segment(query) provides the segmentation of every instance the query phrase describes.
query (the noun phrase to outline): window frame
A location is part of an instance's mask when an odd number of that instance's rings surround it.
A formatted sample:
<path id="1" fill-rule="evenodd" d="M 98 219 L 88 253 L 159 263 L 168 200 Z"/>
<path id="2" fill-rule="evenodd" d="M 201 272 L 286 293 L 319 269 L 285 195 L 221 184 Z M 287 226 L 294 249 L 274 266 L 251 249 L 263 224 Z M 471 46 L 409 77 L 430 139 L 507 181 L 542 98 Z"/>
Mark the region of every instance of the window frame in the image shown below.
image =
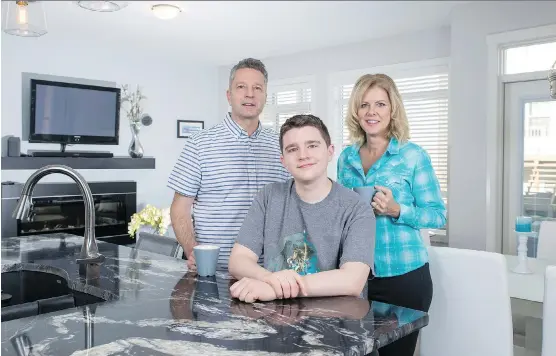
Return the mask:
<path id="1" fill-rule="evenodd" d="M 502 253 L 503 228 L 502 224 L 503 216 L 503 194 L 501 182 L 503 178 L 503 129 L 504 97 L 504 84 L 513 82 L 546 79 L 550 70 L 515 74 L 503 74 L 504 56 L 504 50 L 510 47 L 515 47 L 542 42 L 549 42 L 556 39 L 556 24 L 546 25 L 487 35 L 486 39 L 487 49 L 487 71 L 485 81 L 487 88 L 487 95 L 486 99 L 487 107 L 486 113 L 488 118 L 485 129 L 487 144 L 485 153 L 486 157 L 486 216 L 490 217 L 486 220 L 485 247 L 487 251 Z"/>
<path id="2" fill-rule="evenodd" d="M 368 68 L 337 72 L 329 74 L 328 79 L 328 94 L 331 99 L 328 110 L 330 117 L 339 119 L 332 120 L 332 124 L 330 129 L 332 138 L 332 143 L 337 147 L 334 162 L 335 166 L 338 158 L 343 149 L 342 145 L 343 129 L 343 118 L 341 118 L 342 108 L 347 99 L 342 99 L 342 87 L 348 83 L 355 83 L 360 76 L 367 73 L 384 73 L 394 78 L 408 78 L 444 73 L 448 74 L 448 88 L 446 91 L 446 97 L 448 104 L 448 125 L 450 121 L 449 117 L 450 91 L 452 86 L 450 80 L 450 57 L 442 57 L 434 59 L 402 63 L 391 65 L 387 65 Z M 446 226 L 442 229 L 436 229 L 430 230 L 432 241 L 444 243 L 448 243 L 448 237 L 449 223 L 447 222 Z M 444 196 L 447 208 L 450 202 L 449 196 L 450 188 L 449 170 L 450 164 L 449 140 L 450 134 L 448 126 L 447 163 L 446 174 L 447 174 L 446 183 L 447 188 Z M 410 100 L 416 97 L 423 97 L 421 95 L 410 93 L 405 96 L 405 100 Z M 337 175 L 336 166 L 333 172 Z"/>
<path id="3" fill-rule="evenodd" d="M 331 132 L 333 144 L 337 147 L 336 154 L 338 157 L 343 148 L 342 146 L 343 128 L 342 107 L 347 100 L 342 98 L 342 87 L 348 83 L 354 83 L 362 75 L 368 73 L 385 73 L 394 78 L 405 77 L 415 77 L 445 73 L 449 74 L 449 57 L 444 57 L 437 59 L 397 64 L 364 69 L 353 70 L 333 73 L 329 75 L 328 81 L 329 85 L 329 95 L 331 98 L 329 108 L 330 117 L 339 118 L 331 121 L 333 127 L 329 128 Z M 410 93 L 405 96 L 404 100 L 410 100 L 424 96 Z M 451 86 L 449 81 L 446 97 L 449 105 L 450 88 Z M 449 192 L 449 177 L 447 180 L 447 192 Z M 449 161 L 449 151 L 448 153 L 448 163 Z"/>
<path id="4" fill-rule="evenodd" d="M 520 41 L 507 44 L 500 47 L 500 75 L 508 77 L 520 75 L 526 75 L 532 73 L 536 73 L 540 72 L 549 71 L 551 67 L 540 69 L 528 71 L 523 71 L 512 73 L 507 73 L 508 67 L 507 63 L 508 61 L 508 50 L 538 45 L 549 44 L 556 44 L 556 36 L 554 37 L 533 39 L 533 40 Z M 554 62 L 553 62 L 548 65 L 552 66 Z"/>
<path id="5" fill-rule="evenodd" d="M 429 75 L 441 73 L 449 73 L 449 56 L 436 59 L 373 67 L 365 69 L 360 69 L 331 73 L 328 77 L 329 97 L 333 100 L 330 100 L 329 111 L 331 117 L 338 117 L 342 111 L 343 99 L 341 98 L 342 86 L 348 83 L 355 83 L 360 76 L 367 73 L 384 73 L 394 78 L 399 77 L 416 77 L 424 75 Z M 334 134 L 332 140 L 335 145 L 340 148 L 341 143 L 337 139 L 343 135 L 342 120 L 333 120 L 334 125 L 331 129 Z M 446 95 L 450 96 L 450 84 Z"/>
<path id="6" fill-rule="evenodd" d="M 310 102 L 304 103 L 288 104 L 282 105 L 284 106 L 291 105 L 294 111 L 296 110 L 295 106 L 297 105 L 302 106 L 303 104 L 307 104 L 309 112 L 313 112 L 315 107 L 315 94 L 316 90 L 315 85 L 315 77 L 311 75 L 312 76 L 304 76 L 274 80 L 267 83 L 267 100 L 272 93 L 291 90 L 298 90 L 300 85 L 311 90 L 311 98 Z M 278 115 L 283 112 L 279 110 L 274 111 L 273 109 L 268 110 L 269 105 L 266 101 L 263 111 L 261 112 L 260 119 L 261 123 L 266 122 L 265 117 L 265 110 L 268 114 L 269 110 L 273 115 Z M 272 130 L 279 132 L 280 128 L 277 122 Z M 275 107 L 279 105 L 271 105 L 271 107 Z M 288 89 L 288 87 L 292 87 L 292 89 Z"/>

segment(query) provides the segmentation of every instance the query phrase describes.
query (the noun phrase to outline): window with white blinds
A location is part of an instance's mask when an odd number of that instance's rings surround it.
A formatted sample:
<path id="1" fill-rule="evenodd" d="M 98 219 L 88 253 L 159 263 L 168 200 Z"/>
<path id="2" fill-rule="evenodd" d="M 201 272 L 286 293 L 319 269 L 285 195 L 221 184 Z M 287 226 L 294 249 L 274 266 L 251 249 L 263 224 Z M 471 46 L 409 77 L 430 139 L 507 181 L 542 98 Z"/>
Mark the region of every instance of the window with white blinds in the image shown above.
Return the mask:
<path id="1" fill-rule="evenodd" d="M 424 148 L 430 156 L 445 200 L 447 199 L 448 179 L 448 75 L 447 71 L 429 75 L 393 78 L 402 97 L 408 118 L 411 137 L 410 140 Z M 344 121 L 347 113 L 347 106 L 354 84 L 341 85 L 340 102 L 342 125 L 341 143 L 343 147 L 350 145 L 348 130 Z"/>
<path id="2" fill-rule="evenodd" d="M 281 126 L 289 117 L 299 114 L 306 114 L 311 113 L 312 93 L 311 82 L 306 82 L 293 81 L 288 84 L 275 85 L 269 84 L 267 91 L 267 99 L 266 104 L 260 118 L 263 127 L 271 128 L 279 132 Z"/>

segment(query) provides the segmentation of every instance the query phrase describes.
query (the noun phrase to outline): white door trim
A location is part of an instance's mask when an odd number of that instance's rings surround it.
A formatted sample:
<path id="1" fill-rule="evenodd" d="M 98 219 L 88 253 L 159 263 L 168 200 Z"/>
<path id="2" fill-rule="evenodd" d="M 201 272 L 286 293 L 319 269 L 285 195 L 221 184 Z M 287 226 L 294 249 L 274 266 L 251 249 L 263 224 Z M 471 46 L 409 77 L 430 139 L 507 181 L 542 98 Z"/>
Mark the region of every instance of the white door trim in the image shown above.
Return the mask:
<path id="1" fill-rule="evenodd" d="M 524 164 L 525 152 L 524 148 L 525 140 L 525 103 L 551 101 L 545 85 L 546 77 L 536 80 L 505 82 L 504 87 L 504 154 L 503 203 L 502 207 L 503 215 L 502 234 L 503 232 L 502 253 L 508 255 L 513 255 L 517 253 L 516 238 L 513 232 L 515 217 L 522 215 L 523 203 Z"/>
<path id="2" fill-rule="evenodd" d="M 503 159 L 503 126 L 504 92 L 504 79 L 510 81 L 518 78 L 522 81 L 539 79 L 543 72 L 525 73 L 502 76 L 503 52 L 505 48 L 527 43 L 542 42 L 556 38 L 556 24 L 495 34 L 487 36 L 486 40 L 488 47 L 487 89 L 486 146 L 486 250 L 493 252 L 502 252 L 502 197 Z M 544 75 L 548 74 L 547 70 Z"/>

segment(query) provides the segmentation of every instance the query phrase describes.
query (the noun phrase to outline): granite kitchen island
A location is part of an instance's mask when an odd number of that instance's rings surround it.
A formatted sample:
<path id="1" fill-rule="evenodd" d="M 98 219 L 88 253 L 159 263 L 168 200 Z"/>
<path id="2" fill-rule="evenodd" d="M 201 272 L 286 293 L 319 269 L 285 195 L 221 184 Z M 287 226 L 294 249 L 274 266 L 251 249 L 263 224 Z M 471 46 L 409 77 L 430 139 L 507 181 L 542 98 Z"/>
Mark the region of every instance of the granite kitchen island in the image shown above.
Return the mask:
<path id="1" fill-rule="evenodd" d="M 2 274 L 21 270 L 47 272 L 64 278 L 71 289 L 100 298 L 105 301 L 2 322 L 2 339 L 1 352 L 2 356 L 28 354 L 30 347 L 34 355 L 220 355 L 254 356 L 259 355 L 365 355 L 374 353 L 379 348 L 427 325 L 427 313 L 352 297 L 322 298 L 305 298 L 265 303 L 246 304 L 231 298 L 228 289 L 232 280 L 225 271 L 218 272 L 216 277 L 202 278 L 188 271 L 184 261 L 108 243 L 98 242 L 99 251 L 107 258 L 101 265 L 81 265 L 76 262 L 84 238 L 71 235 L 54 234 L 48 235 L 2 239 Z M 39 282 L 25 288 L 42 288 Z"/>

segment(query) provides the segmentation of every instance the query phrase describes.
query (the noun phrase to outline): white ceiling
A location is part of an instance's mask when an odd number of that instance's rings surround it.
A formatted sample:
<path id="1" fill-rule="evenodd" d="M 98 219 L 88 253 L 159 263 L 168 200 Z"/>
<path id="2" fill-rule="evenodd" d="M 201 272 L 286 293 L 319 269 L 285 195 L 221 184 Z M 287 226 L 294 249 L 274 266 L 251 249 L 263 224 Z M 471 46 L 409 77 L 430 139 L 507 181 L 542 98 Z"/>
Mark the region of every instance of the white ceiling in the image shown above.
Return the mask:
<path id="1" fill-rule="evenodd" d="M 393 35 L 401 33 L 449 25 L 449 15 L 454 6 L 467 1 L 400 1 L 396 2 L 376 1 L 258 1 L 244 1 L 240 2 L 226 1 L 169 1 L 165 3 L 177 4 L 184 10 L 177 18 L 165 21 L 155 18 L 149 7 L 162 1 L 132 1 L 121 11 L 110 13 L 101 13 L 84 10 L 71 1 L 43 1 L 46 14 L 50 39 L 68 40 L 72 38 L 97 44 L 99 40 L 108 45 L 125 46 L 137 51 L 162 51 L 170 56 L 202 61 L 219 65 L 227 65 L 247 56 L 264 58 Z"/>

